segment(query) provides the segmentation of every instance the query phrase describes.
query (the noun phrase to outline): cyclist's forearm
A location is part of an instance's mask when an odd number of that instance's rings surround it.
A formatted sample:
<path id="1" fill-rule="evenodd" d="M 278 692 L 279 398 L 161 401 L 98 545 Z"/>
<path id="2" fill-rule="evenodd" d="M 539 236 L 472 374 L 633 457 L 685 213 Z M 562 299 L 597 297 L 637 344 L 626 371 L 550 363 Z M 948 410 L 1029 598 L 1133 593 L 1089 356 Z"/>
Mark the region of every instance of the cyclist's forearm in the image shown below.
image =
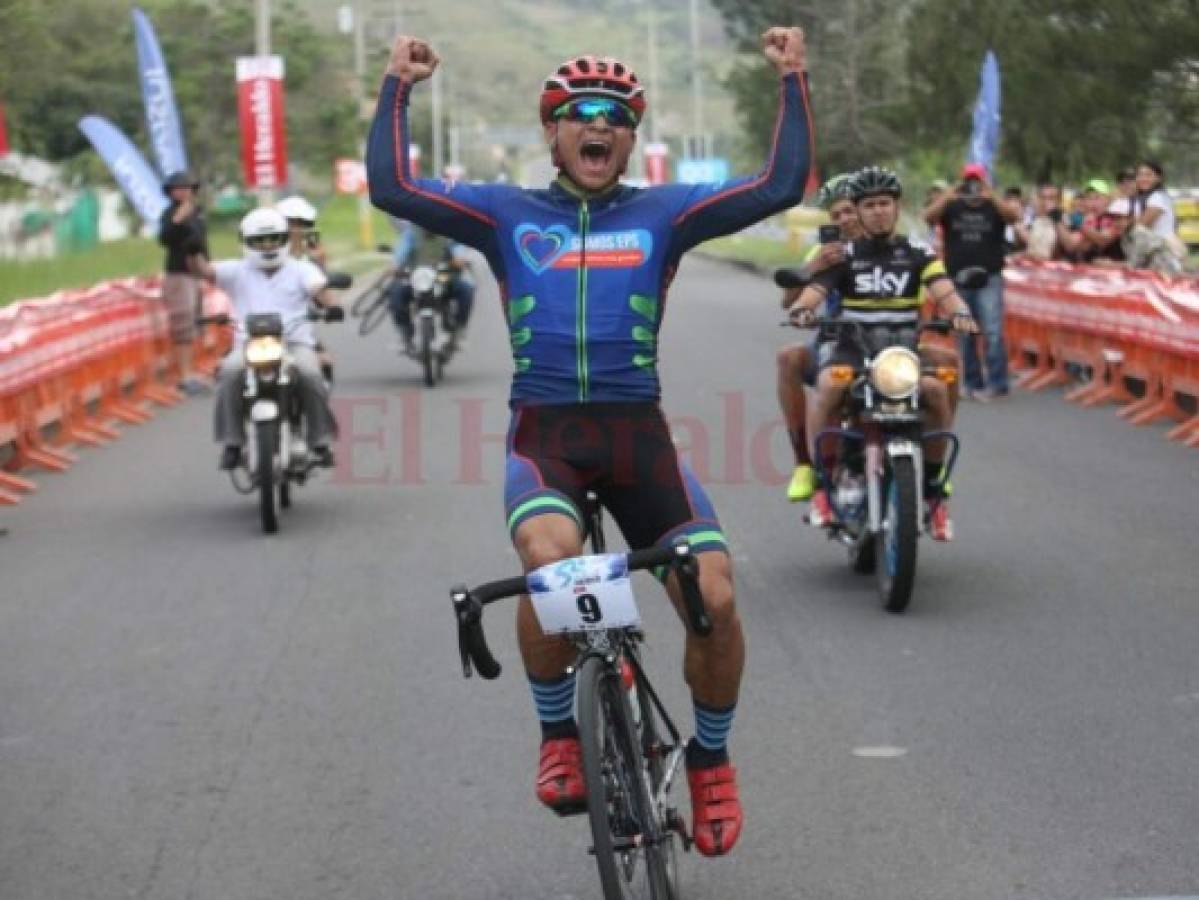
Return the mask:
<path id="1" fill-rule="evenodd" d="M 735 180 L 714 191 L 700 191 L 694 194 L 675 221 L 681 248 L 685 250 L 709 239 L 732 233 L 801 202 L 810 170 L 813 138 L 806 75 L 791 73 L 780 79 L 780 104 L 775 126 L 771 153 L 765 168 L 757 176 Z"/>
<path id="2" fill-rule="evenodd" d="M 390 215 L 410 221 L 467 245 L 481 248 L 494 233 L 494 222 L 489 213 L 487 187 L 477 185 L 451 184 L 435 179 L 418 179 L 412 175 L 408 113 L 410 85 L 389 74 L 384 80 L 369 137 L 366 160 L 369 191 L 372 204 Z"/>

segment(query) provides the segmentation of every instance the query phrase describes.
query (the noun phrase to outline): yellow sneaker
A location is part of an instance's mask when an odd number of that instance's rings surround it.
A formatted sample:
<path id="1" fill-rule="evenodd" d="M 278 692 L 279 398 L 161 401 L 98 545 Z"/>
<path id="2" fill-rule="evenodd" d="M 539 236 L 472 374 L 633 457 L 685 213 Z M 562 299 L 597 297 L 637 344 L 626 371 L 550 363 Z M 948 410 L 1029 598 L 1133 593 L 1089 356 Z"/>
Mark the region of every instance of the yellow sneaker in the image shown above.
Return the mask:
<path id="1" fill-rule="evenodd" d="M 787 488 L 787 497 L 790 502 L 798 502 L 805 501 L 811 498 L 816 487 L 816 480 L 814 468 L 810 465 L 805 464 L 796 467 Z"/>

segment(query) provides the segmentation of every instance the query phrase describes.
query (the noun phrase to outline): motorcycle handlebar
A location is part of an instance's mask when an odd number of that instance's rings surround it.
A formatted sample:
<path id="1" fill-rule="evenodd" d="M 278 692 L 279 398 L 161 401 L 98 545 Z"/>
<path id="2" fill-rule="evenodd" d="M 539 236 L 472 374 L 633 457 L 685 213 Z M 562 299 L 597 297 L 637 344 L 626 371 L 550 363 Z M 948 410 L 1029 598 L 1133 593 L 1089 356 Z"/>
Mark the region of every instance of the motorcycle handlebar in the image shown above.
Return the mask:
<path id="1" fill-rule="evenodd" d="M 817 317 L 807 324 L 802 325 L 790 319 L 785 320 L 779 323 L 780 327 L 790 327 L 803 330 L 821 328 L 840 331 L 850 331 L 860 335 L 866 326 L 859 322 L 833 318 Z M 932 331 L 942 334 L 946 334 L 952 331 L 954 326 L 952 320 L 935 319 L 918 323 L 916 327 L 917 332 Z M 896 327 L 894 326 L 880 325 L 876 327 Z"/>
<path id="2" fill-rule="evenodd" d="M 488 647 L 482 623 L 483 607 L 489 603 L 528 592 L 527 575 L 482 584 L 472 589 L 458 585 L 450 591 L 457 625 L 459 651 L 464 677 L 470 678 L 472 667 L 486 680 L 496 679 L 503 670 Z M 690 626 L 697 635 L 706 636 L 712 632 L 712 623 L 706 612 L 698 582 L 698 563 L 689 543 L 682 541 L 672 546 L 635 551 L 627 553 L 627 565 L 630 572 L 665 566 L 672 568 L 678 577 Z"/>

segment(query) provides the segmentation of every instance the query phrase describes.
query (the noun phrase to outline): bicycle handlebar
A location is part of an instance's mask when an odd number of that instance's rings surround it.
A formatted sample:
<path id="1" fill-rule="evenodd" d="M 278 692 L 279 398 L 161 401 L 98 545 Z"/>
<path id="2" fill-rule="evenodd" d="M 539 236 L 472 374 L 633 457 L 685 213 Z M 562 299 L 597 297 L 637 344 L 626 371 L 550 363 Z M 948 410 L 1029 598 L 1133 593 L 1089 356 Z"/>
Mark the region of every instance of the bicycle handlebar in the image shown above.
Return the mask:
<path id="1" fill-rule="evenodd" d="M 450 592 L 458 628 L 458 642 L 464 677 L 471 677 L 472 665 L 482 678 L 493 681 L 503 670 L 489 649 L 482 624 L 483 607 L 490 603 L 529 592 L 526 575 L 486 583 L 470 589 L 465 586 L 456 586 Z M 712 632 L 712 623 L 706 612 L 698 582 L 698 562 L 688 542 L 682 541 L 670 547 L 661 547 L 629 552 L 626 556 L 629 572 L 665 566 L 672 568 L 678 577 L 689 624 L 696 635 L 707 636 Z"/>

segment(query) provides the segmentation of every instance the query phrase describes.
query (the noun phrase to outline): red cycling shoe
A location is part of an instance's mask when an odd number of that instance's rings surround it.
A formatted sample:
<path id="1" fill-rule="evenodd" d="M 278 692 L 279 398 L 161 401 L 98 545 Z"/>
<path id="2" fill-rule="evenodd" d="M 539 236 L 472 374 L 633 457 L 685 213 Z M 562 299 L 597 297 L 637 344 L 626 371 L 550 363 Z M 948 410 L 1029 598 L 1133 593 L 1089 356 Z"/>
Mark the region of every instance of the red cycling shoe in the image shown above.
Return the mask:
<path id="1" fill-rule="evenodd" d="M 697 848 L 702 855 L 711 857 L 728 854 L 738 840 L 743 824 L 743 813 L 739 797 L 734 766 L 726 762 L 716 766 L 687 770 L 693 813 L 693 839 Z"/>
<path id="2" fill-rule="evenodd" d="M 560 815 L 576 814 L 586 810 L 586 791 L 582 768 L 581 745 L 577 737 L 546 740 L 541 745 L 539 766 L 536 784 L 536 796 L 545 805 Z"/>

